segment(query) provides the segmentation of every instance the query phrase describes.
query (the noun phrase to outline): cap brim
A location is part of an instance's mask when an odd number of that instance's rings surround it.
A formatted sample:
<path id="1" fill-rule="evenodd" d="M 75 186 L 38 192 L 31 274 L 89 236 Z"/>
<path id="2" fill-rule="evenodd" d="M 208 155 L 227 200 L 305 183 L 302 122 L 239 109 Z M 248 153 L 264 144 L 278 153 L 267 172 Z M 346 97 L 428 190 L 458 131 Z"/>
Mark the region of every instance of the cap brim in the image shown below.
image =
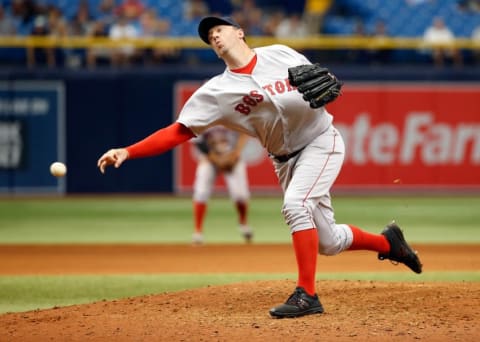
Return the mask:
<path id="1" fill-rule="evenodd" d="M 198 32 L 200 37 L 205 43 L 210 44 L 208 37 L 209 33 L 209 30 L 214 27 L 220 25 L 224 25 L 233 26 L 239 28 L 239 25 L 232 20 L 225 19 L 220 17 L 216 17 L 212 16 L 213 17 L 206 17 L 201 20 L 198 27 Z"/>

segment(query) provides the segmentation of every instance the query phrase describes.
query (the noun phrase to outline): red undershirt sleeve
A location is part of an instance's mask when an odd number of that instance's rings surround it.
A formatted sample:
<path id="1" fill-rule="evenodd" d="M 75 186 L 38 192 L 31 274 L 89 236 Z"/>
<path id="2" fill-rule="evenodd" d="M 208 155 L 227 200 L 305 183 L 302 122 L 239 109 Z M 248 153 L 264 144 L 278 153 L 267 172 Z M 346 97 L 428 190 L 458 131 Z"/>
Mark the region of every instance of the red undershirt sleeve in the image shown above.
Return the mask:
<path id="1" fill-rule="evenodd" d="M 178 145 L 189 140 L 195 136 L 191 130 L 182 124 L 175 122 L 169 126 L 162 128 L 140 141 L 125 148 L 129 154 L 129 159 L 148 157 L 158 155 L 172 149 Z"/>

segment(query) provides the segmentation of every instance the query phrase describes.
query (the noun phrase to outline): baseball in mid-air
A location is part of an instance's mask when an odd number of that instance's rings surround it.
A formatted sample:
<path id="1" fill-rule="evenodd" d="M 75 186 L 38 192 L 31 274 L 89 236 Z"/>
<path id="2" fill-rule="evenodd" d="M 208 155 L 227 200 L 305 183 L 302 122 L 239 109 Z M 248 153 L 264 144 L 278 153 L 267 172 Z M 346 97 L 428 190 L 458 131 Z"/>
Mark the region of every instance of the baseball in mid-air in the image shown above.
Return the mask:
<path id="1" fill-rule="evenodd" d="M 66 165 L 60 162 L 55 162 L 50 165 L 50 172 L 53 176 L 57 177 L 61 177 L 65 176 L 67 172 L 67 168 Z"/>

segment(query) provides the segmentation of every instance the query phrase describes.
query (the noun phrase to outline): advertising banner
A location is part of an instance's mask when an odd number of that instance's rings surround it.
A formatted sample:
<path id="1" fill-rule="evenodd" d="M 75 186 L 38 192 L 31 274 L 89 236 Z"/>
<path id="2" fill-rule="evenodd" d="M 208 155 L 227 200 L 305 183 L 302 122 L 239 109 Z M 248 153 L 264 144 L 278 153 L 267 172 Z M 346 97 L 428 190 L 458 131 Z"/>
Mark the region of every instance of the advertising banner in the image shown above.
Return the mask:
<path id="1" fill-rule="evenodd" d="M 350 84 L 345 87 L 344 93 L 337 102 L 332 103 L 328 108 L 335 116 L 335 125 L 341 132 L 347 147 L 345 163 L 337 182 L 338 186 L 350 188 L 360 187 L 381 188 L 401 186 L 407 188 L 480 189 L 480 86 L 467 84 L 461 85 L 456 83 L 432 84 L 416 83 L 412 84 Z"/>
<path id="2" fill-rule="evenodd" d="M 65 178 L 54 178 L 49 172 L 49 165 L 55 161 L 65 161 L 65 135 L 64 90 L 62 82 L 20 81 L 11 81 L 9 82 L 0 82 L 0 193 L 63 193 L 65 189 Z"/>
<path id="3" fill-rule="evenodd" d="M 480 85 L 451 83 L 349 83 L 344 86 L 342 95 L 334 102 L 328 105 L 327 109 L 334 117 L 334 125 L 339 129 L 346 143 L 345 163 L 335 185 L 336 189 L 349 191 L 362 190 L 425 189 L 480 190 Z M 252 139 L 252 143 L 246 146 L 245 157 L 248 164 L 249 179 L 252 191 L 280 191 L 271 163 L 265 151 Z M 191 192 L 195 170 L 195 154 L 191 144 L 185 144 L 175 150 L 175 191 L 180 192 Z M 179 82 L 175 88 L 175 98 L 176 116 L 188 97 L 199 87 L 200 82 Z M 225 189 L 221 176 L 217 182 L 217 190 Z"/>

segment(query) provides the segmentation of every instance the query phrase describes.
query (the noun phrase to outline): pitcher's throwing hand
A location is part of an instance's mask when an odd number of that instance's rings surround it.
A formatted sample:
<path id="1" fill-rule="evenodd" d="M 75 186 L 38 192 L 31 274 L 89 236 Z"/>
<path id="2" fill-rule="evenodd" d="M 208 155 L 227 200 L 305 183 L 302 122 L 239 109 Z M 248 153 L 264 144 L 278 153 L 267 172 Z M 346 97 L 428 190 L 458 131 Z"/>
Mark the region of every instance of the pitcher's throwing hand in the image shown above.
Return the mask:
<path id="1" fill-rule="evenodd" d="M 120 167 L 123 162 L 129 157 L 129 154 L 127 150 L 123 148 L 119 148 L 117 149 L 111 149 L 105 153 L 98 159 L 97 164 L 102 174 L 106 173 L 105 172 L 105 168 L 108 166 L 113 164 L 115 168 L 116 168 Z"/>

